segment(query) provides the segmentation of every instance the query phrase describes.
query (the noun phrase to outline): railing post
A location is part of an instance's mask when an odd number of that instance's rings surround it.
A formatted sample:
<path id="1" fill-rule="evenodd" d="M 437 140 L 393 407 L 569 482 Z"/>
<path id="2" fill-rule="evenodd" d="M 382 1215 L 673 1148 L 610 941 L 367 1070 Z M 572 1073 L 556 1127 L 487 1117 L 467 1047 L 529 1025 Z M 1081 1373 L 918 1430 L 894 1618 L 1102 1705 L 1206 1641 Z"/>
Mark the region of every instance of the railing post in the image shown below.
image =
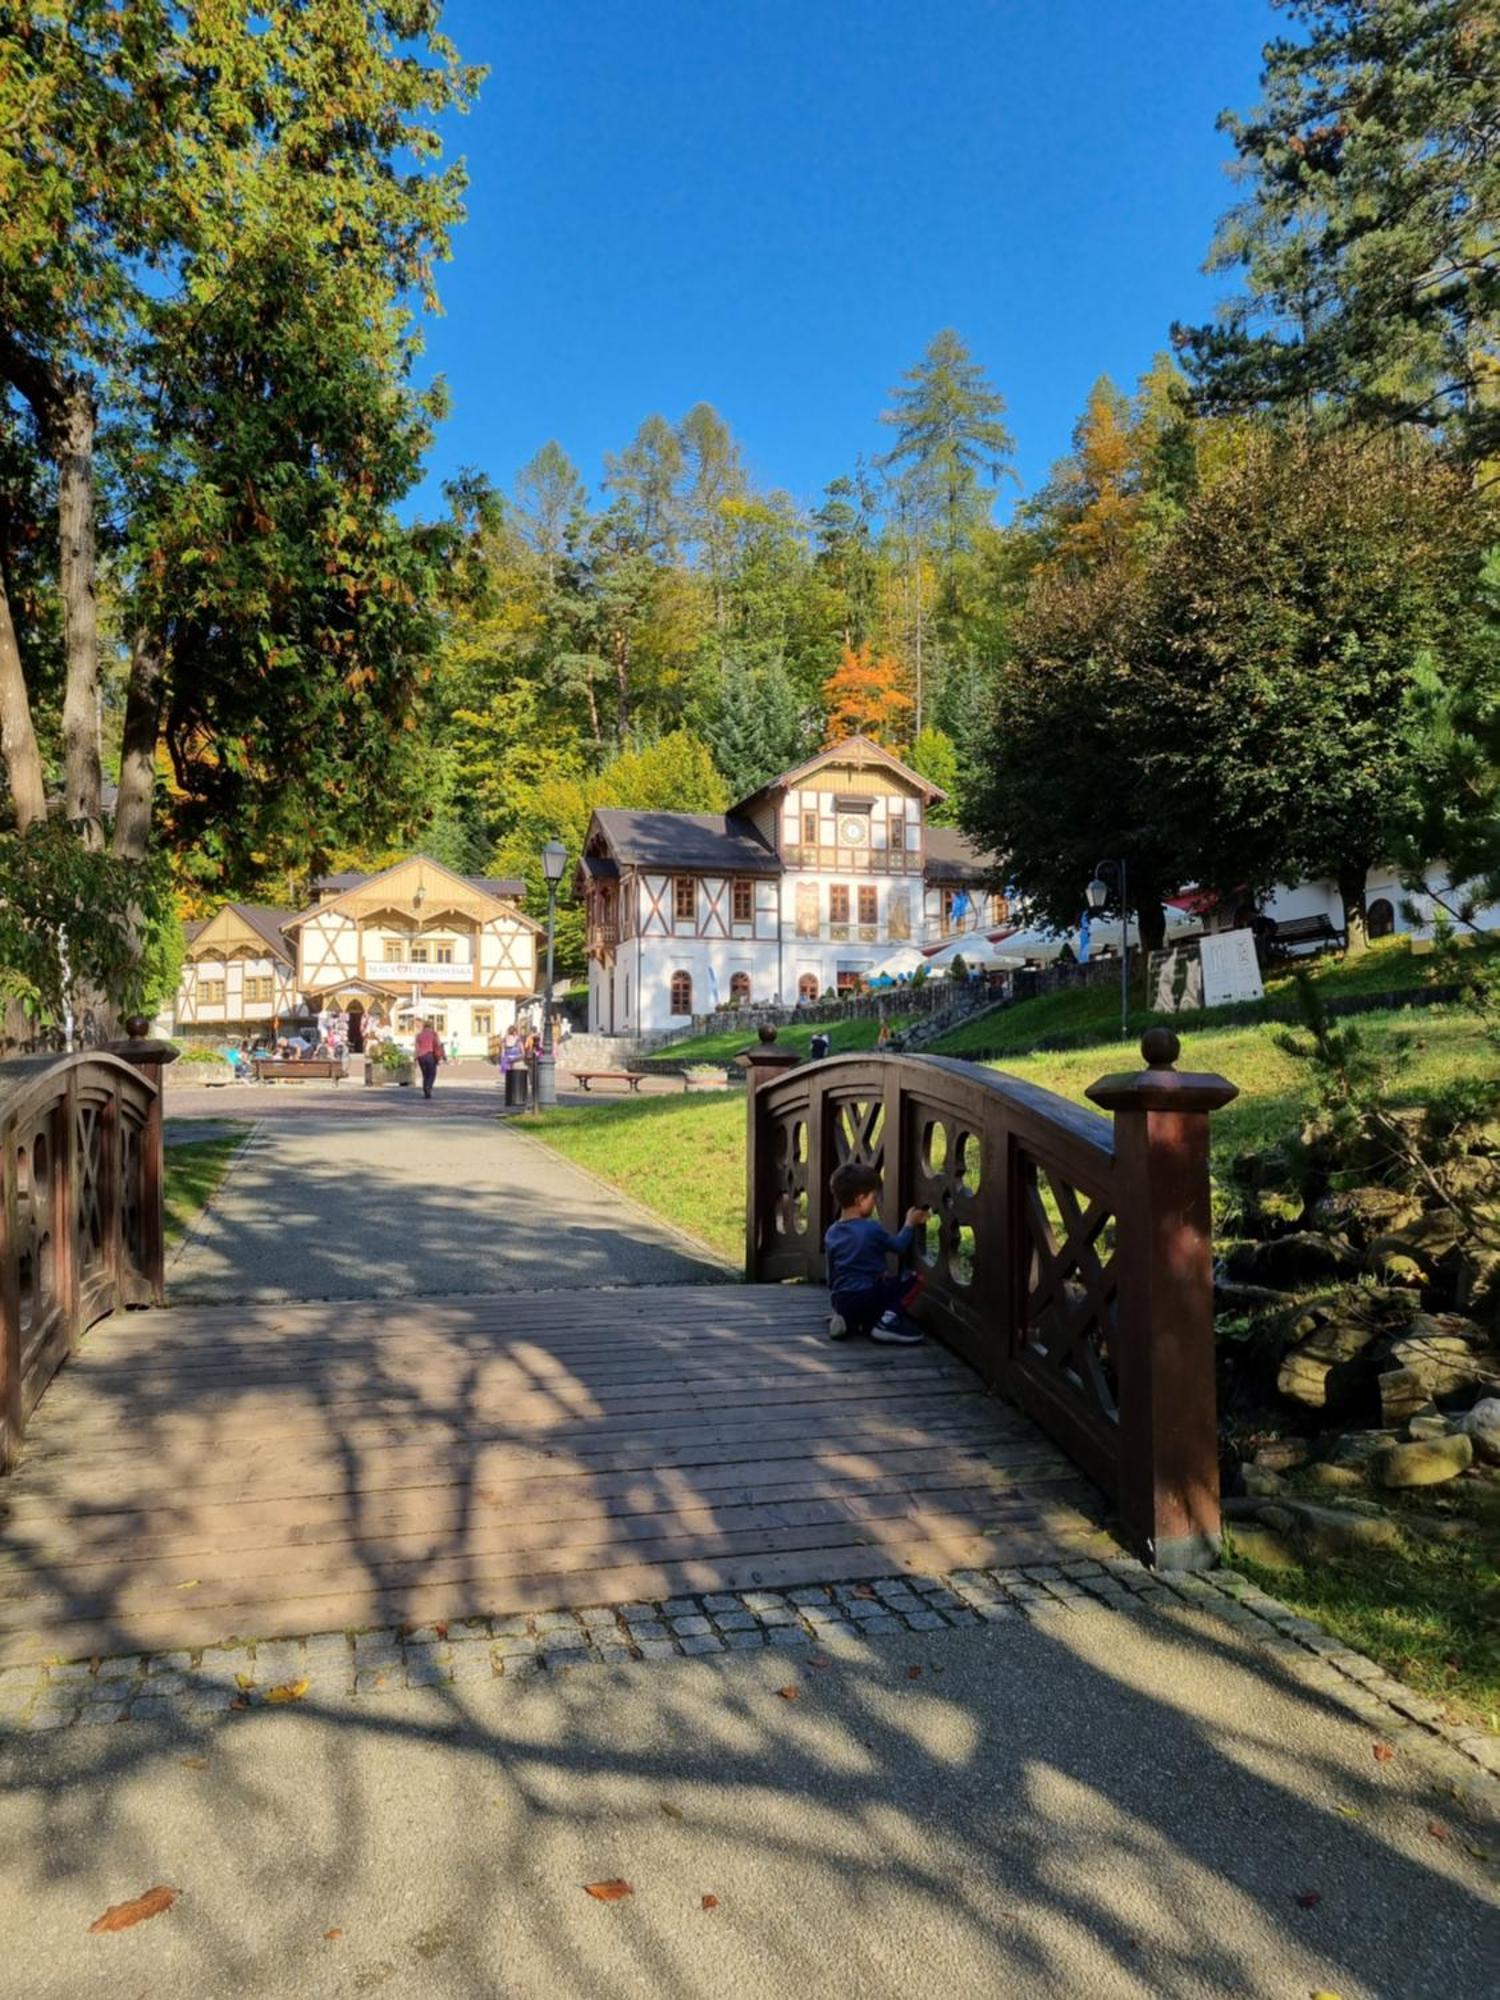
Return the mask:
<path id="1" fill-rule="evenodd" d="M 1238 1095 L 1237 1088 L 1218 1075 L 1180 1073 L 1174 1069 L 1181 1042 L 1168 1028 L 1151 1028 L 1141 1040 L 1144 1072 L 1100 1078 L 1085 1094 L 1114 1117 L 1119 1318 L 1115 1359 L 1119 1416 L 1119 1504 L 1125 1538 L 1148 1563 L 1163 1568 L 1205 1568 L 1218 1558 L 1220 1533 L 1215 1375 L 1208 1116 Z"/>
<path id="2" fill-rule="evenodd" d="M 758 1043 L 746 1051 L 742 1059 L 747 1069 L 746 1251 L 745 1272 L 747 1282 L 757 1281 L 764 1217 L 765 1156 L 763 1122 L 758 1102 L 762 1088 L 801 1061 L 794 1050 L 775 1047 L 777 1029 L 763 1024 L 758 1031 Z M 810 1166 L 812 1149 L 810 1132 Z"/>
<path id="3" fill-rule="evenodd" d="M 151 1288 L 153 1302 L 160 1305 L 164 1300 L 163 1131 L 163 1079 L 166 1066 L 178 1059 L 178 1051 L 171 1042 L 149 1039 L 149 1021 L 138 1015 L 125 1022 L 128 1039 L 104 1045 L 106 1052 L 121 1057 L 139 1069 L 155 1089 L 142 1136 L 141 1157 L 141 1203 L 144 1274 Z"/>

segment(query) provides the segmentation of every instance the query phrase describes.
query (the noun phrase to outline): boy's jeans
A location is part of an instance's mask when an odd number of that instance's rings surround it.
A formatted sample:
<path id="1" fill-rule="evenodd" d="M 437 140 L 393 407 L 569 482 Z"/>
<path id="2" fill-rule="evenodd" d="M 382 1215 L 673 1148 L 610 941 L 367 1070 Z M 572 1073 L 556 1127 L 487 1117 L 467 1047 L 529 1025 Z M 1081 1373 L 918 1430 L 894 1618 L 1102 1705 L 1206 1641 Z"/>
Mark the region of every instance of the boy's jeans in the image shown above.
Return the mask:
<path id="1" fill-rule="evenodd" d="M 885 1312 L 905 1311 L 913 1304 L 924 1288 L 925 1280 L 919 1273 L 907 1270 L 881 1278 L 874 1286 L 857 1292 L 834 1294 L 831 1299 L 832 1309 L 842 1317 L 851 1333 L 867 1334 Z"/>

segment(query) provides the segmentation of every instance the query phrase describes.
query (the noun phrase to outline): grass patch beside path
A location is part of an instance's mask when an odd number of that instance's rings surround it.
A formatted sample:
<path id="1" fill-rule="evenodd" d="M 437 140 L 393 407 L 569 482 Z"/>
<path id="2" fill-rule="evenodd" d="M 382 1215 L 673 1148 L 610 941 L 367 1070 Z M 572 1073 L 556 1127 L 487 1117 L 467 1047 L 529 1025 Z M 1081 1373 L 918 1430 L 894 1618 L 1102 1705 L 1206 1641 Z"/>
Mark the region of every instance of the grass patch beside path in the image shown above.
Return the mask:
<path id="1" fill-rule="evenodd" d="M 523 1129 L 738 1263 L 744 1250 L 744 1164 L 746 1141 L 746 1105 L 741 1093 L 622 1098 L 583 1107 L 561 1107 L 527 1118 Z"/>
<path id="2" fill-rule="evenodd" d="M 235 1132 L 169 1146 L 165 1149 L 163 1198 L 166 1242 L 169 1247 L 181 1239 L 215 1194 L 232 1157 L 244 1141 L 244 1128 Z"/>
<path id="3" fill-rule="evenodd" d="M 826 1033 L 830 1038 L 832 1054 L 854 1053 L 875 1047 L 881 1023 L 877 1017 L 817 1024 L 789 1024 L 778 1029 L 777 1047 L 790 1048 L 807 1057 L 813 1034 Z M 724 1062 L 757 1043 L 756 1029 L 741 1025 L 681 1042 L 668 1044 L 652 1052 L 654 1057 L 675 1062 Z M 893 1034 L 909 1026 L 916 1016 L 902 1014 L 889 1017 Z"/>
<path id="4" fill-rule="evenodd" d="M 1441 1509 L 1477 1522 L 1478 1533 L 1450 1543 L 1413 1538 L 1405 1551 L 1351 1553 L 1321 1564 L 1288 1568 L 1253 1562 L 1243 1549 L 1229 1548 L 1234 1566 L 1297 1612 L 1314 1620 L 1420 1693 L 1448 1705 L 1454 1717 L 1500 1732 L 1500 1487 L 1465 1481 L 1411 1495 L 1386 1495 L 1394 1511 L 1434 1517 Z"/>

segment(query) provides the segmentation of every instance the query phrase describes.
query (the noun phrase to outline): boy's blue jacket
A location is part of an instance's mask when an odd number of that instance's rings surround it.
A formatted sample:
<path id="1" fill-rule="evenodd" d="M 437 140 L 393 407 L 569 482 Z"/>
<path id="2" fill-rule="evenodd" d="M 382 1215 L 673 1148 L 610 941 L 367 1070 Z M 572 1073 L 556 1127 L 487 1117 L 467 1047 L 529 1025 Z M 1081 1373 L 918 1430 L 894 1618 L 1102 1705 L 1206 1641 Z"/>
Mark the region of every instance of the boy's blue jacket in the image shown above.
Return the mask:
<path id="1" fill-rule="evenodd" d="M 904 1259 L 914 1246 L 914 1228 L 909 1224 L 892 1236 L 874 1217 L 836 1220 L 825 1235 L 827 1285 L 833 1297 L 868 1291 L 879 1283 L 887 1271 L 887 1257 L 892 1254 Z"/>

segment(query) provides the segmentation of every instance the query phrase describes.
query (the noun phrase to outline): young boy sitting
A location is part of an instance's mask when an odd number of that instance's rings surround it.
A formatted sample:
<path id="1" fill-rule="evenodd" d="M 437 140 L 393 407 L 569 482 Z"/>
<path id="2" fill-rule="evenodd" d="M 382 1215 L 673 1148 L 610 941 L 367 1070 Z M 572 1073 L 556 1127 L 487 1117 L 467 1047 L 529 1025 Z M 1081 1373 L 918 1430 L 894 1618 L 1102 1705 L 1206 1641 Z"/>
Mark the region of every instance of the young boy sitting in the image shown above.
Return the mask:
<path id="1" fill-rule="evenodd" d="M 930 1210 L 914 1207 L 908 1209 L 902 1230 L 891 1236 L 873 1216 L 882 1181 L 878 1170 L 867 1164 L 848 1162 L 834 1171 L 829 1186 L 840 1215 L 825 1236 L 827 1281 L 831 1297 L 830 1338 L 839 1339 L 862 1333 L 883 1344 L 918 1344 L 923 1333 L 905 1317 L 905 1309 L 914 1302 L 926 1281 L 908 1266 L 917 1227 L 926 1223 Z M 900 1259 L 902 1268 L 893 1274 L 886 1265 L 890 1254 Z"/>

